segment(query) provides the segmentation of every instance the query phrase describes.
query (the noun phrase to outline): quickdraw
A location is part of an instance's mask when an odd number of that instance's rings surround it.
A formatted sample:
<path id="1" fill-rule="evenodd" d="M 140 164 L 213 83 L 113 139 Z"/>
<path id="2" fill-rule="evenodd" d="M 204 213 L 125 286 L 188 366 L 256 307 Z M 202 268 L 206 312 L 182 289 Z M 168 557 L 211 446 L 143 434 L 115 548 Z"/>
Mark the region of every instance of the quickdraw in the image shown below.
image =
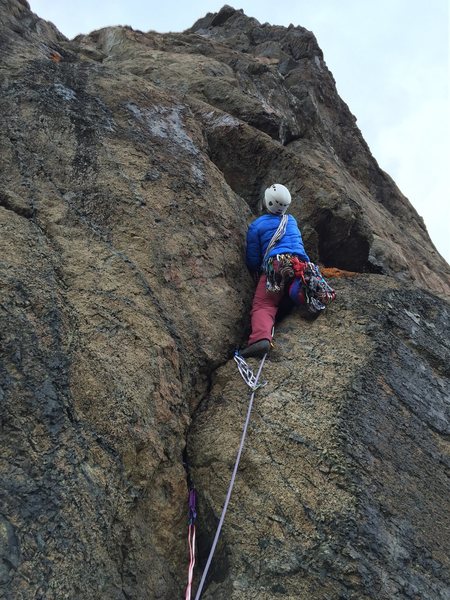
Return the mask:
<path id="1" fill-rule="evenodd" d="M 335 292 L 321 274 L 318 266 L 310 262 L 308 263 L 300 263 L 297 271 L 294 265 L 295 278 L 289 286 L 289 296 L 294 303 L 300 306 L 304 305 L 310 313 L 316 314 L 322 311 L 337 297 Z"/>
<path id="2" fill-rule="evenodd" d="M 257 378 L 252 369 L 244 359 L 239 353 L 239 351 L 236 351 L 234 357 L 235 362 L 237 363 L 238 369 L 241 375 L 245 382 L 250 388 L 250 389 L 255 390 L 266 385 L 267 381 L 258 382 Z"/>
<path id="3" fill-rule="evenodd" d="M 301 260 L 295 255 L 287 253 L 283 254 L 279 254 L 271 257 L 265 262 L 266 285 L 266 289 L 270 292 L 282 291 L 294 278 L 302 278 L 307 267 L 307 263 Z"/>

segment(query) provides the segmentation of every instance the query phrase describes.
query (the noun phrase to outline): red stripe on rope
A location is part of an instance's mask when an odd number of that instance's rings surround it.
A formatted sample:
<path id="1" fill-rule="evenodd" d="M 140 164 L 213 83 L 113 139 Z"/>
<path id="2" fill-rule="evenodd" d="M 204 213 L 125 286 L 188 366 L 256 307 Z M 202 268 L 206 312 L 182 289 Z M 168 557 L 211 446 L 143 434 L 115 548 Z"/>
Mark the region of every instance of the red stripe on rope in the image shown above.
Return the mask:
<path id="1" fill-rule="evenodd" d="M 193 575 L 195 563 L 195 533 L 196 535 L 195 525 L 190 524 L 188 530 L 188 539 L 189 553 L 190 559 L 188 571 L 188 583 L 186 589 L 185 596 L 185 600 L 191 600 L 192 589 Z"/>

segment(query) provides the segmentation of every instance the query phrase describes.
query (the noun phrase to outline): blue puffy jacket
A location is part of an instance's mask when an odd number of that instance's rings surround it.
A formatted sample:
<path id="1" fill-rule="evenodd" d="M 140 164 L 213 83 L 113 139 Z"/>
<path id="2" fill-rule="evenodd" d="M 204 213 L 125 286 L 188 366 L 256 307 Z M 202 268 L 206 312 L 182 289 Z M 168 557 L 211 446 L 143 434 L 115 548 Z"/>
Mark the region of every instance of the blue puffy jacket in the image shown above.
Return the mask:
<path id="1" fill-rule="evenodd" d="M 268 214 L 264 214 L 251 223 L 248 229 L 247 236 L 246 263 L 250 271 L 256 271 L 260 269 L 265 252 L 270 242 L 280 223 L 282 217 L 278 215 Z M 289 213 L 286 231 L 284 235 L 269 253 L 269 257 L 279 254 L 288 253 L 297 255 L 303 260 L 309 262 L 310 260 L 305 251 L 300 231 L 295 218 Z"/>

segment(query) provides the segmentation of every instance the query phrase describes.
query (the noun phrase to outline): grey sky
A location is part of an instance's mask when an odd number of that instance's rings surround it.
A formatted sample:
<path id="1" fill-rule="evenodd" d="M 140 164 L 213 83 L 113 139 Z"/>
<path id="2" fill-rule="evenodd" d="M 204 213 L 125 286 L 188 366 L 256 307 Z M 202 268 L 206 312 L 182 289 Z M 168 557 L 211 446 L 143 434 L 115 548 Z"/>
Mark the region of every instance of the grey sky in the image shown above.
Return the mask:
<path id="1" fill-rule="evenodd" d="M 313 31 L 324 53 L 325 61 L 333 74 L 340 94 L 358 120 L 358 124 L 379 165 L 390 174 L 424 220 L 431 237 L 439 252 L 450 262 L 450 208 L 449 185 L 450 162 L 449 53 L 449 4 L 447 0 L 310 0 L 250 0 L 235 2 L 228 0 L 229 4 L 264 23 L 283 25 L 300 25 Z M 128 0 L 78 0 L 75 4 L 66 0 L 29 0 L 33 11 L 43 18 L 52 21 L 68 38 L 110 25 L 129 25 L 139 30 L 182 31 L 208 12 L 217 12 L 226 2 L 222 1 Z"/>

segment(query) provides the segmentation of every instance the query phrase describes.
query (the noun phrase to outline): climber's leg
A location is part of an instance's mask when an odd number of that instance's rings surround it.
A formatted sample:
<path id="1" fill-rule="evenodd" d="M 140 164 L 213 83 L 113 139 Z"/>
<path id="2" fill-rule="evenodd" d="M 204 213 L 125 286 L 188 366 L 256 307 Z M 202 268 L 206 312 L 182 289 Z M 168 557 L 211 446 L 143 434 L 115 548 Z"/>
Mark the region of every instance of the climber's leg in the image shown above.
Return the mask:
<path id="1" fill-rule="evenodd" d="M 275 318 L 279 305 L 283 296 L 283 292 L 270 292 L 266 290 L 266 276 L 262 275 L 259 280 L 254 297 L 251 312 L 251 334 L 248 341 L 248 346 L 260 340 L 272 340 L 272 331 Z"/>

